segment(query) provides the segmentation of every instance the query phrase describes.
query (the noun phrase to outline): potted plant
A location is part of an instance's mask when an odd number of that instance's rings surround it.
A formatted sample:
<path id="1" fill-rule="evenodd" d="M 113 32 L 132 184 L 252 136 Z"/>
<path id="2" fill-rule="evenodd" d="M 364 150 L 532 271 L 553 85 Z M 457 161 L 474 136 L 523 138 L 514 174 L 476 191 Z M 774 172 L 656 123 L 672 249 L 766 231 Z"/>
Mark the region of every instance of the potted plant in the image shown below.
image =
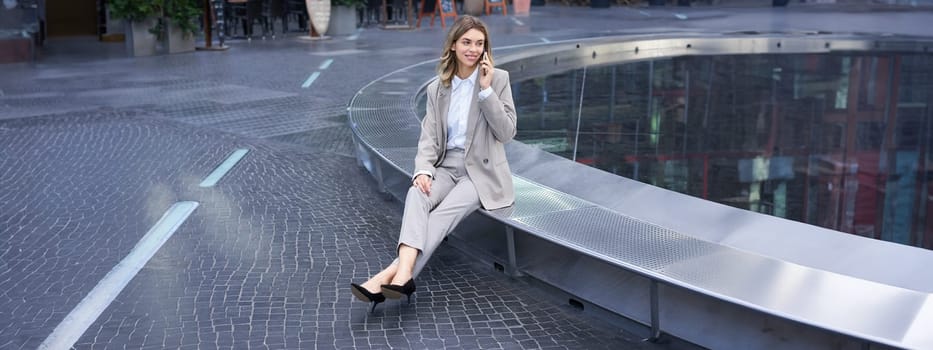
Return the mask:
<path id="1" fill-rule="evenodd" d="M 169 53 L 188 52 L 195 50 L 195 35 L 199 32 L 200 28 L 198 21 L 203 11 L 203 4 L 201 0 L 164 0 L 163 15 L 160 21 L 160 31 L 164 37 L 165 45 Z"/>
<path id="2" fill-rule="evenodd" d="M 157 32 L 158 18 L 162 11 L 163 0 L 110 0 L 108 4 L 111 15 L 115 18 L 121 18 L 126 20 L 125 31 L 125 41 L 128 54 L 132 56 L 146 56 L 155 54 L 158 40 L 156 36 Z"/>
<path id="3" fill-rule="evenodd" d="M 349 35 L 353 34 L 357 30 L 358 20 L 358 10 L 364 8 L 366 4 L 366 0 L 332 0 L 330 24 L 326 34 L 332 36 Z"/>

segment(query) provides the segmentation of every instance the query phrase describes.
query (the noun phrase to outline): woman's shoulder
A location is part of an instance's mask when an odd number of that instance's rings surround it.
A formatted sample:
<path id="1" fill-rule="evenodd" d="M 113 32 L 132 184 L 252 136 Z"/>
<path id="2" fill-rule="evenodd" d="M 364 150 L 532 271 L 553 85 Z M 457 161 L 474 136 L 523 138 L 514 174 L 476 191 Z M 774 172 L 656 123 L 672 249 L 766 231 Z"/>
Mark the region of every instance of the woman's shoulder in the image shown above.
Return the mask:
<path id="1" fill-rule="evenodd" d="M 498 68 L 494 68 L 495 71 L 494 76 L 494 83 L 497 81 L 508 83 L 510 80 L 508 71 L 497 67 Z"/>
<path id="2" fill-rule="evenodd" d="M 427 87 L 427 91 L 430 92 L 436 92 L 438 89 L 440 85 L 440 80 L 438 77 L 434 77 L 429 83 Z"/>

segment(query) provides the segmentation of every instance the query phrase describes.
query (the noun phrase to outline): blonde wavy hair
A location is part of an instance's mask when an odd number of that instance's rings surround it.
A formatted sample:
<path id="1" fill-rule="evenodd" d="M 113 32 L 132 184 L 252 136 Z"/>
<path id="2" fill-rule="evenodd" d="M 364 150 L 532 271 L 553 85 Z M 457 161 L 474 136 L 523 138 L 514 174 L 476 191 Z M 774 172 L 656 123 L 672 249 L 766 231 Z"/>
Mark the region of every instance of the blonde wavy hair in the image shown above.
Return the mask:
<path id="1" fill-rule="evenodd" d="M 454 75 L 457 69 L 457 62 L 456 53 L 452 49 L 457 40 L 462 37 L 465 33 L 471 29 L 476 29 L 485 35 L 484 46 L 484 51 L 487 53 L 490 63 L 494 63 L 491 47 L 490 39 L 486 25 L 479 19 L 473 16 L 468 15 L 464 15 L 457 19 L 448 32 L 445 41 L 443 49 L 437 68 L 437 75 L 444 87 L 450 87 Z"/>

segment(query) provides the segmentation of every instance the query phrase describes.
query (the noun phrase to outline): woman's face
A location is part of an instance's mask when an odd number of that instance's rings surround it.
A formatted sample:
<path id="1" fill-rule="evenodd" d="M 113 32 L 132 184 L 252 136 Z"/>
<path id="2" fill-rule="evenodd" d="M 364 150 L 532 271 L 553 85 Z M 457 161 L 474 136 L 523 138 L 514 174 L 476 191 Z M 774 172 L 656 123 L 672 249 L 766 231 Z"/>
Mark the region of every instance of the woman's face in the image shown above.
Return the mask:
<path id="1" fill-rule="evenodd" d="M 485 45 L 485 35 L 480 31 L 476 29 L 470 29 L 461 36 L 454 44 L 451 50 L 455 52 L 458 63 L 463 68 L 471 68 L 475 66 L 482 57 Z"/>

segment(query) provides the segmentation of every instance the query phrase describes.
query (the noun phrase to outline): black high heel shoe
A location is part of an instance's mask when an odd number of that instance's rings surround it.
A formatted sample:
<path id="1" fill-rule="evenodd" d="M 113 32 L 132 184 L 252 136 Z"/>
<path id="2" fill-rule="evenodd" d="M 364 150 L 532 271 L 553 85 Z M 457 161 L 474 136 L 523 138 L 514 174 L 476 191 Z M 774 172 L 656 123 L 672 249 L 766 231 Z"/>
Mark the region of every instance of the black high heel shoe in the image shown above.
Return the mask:
<path id="1" fill-rule="evenodd" d="M 358 299 L 365 302 L 372 302 L 372 307 L 370 312 L 372 313 L 377 305 L 385 301 L 385 296 L 381 293 L 371 293 L 365 288 L 355 283 L 351 283 L 351 291 L 354 296 Z"/>
<path id="2" fill-rule="evenodd" d="M 409 303 L 410 303 L 411 295 L 415 292 L 416 288 L 414 281 L 411 279 L 403 285 L 399 286 L 400 285 L 387 284 L 381 285 L 382 290 L 382 294 L 389 298 L 394 299 L 400 299 L 402 295 L 406 295 Z"/>

